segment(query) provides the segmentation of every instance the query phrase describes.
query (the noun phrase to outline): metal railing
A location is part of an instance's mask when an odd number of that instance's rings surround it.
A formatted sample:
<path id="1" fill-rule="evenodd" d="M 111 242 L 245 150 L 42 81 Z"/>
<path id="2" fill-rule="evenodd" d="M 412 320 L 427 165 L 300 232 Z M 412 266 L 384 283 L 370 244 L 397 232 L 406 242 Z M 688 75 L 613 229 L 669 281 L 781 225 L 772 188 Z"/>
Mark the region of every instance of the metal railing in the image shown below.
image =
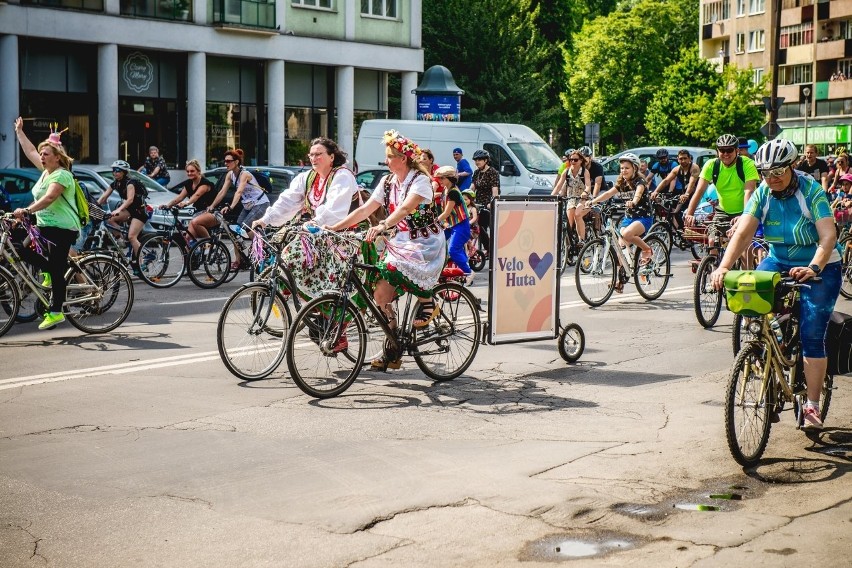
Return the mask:
<path id="1" fill-rule="evenodd" d="M 275 0 L 212 0 L 213 12 L 213 18 L 212 23 L 228 25 L 229 24 L 256 28 L 275 29 L 276 25 L 275 18 Z"/>

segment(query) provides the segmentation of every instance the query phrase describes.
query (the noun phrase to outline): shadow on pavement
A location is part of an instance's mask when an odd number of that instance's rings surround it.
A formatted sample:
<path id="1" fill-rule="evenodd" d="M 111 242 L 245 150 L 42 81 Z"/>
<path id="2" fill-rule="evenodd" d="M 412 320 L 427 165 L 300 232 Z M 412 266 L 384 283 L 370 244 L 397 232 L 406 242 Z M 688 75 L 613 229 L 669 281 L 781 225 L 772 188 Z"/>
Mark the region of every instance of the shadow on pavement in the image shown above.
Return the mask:
<path id="1" fill-rule="evenodd" d="M 151 349 L 160 350 L 169 350 L 190 349 L 190 346 L 176 343 L 171 335 L 166 333 L 138 332 L 133 333 L 116 331 L 103 334 L 87 334 L 77 331 L 75 327 L 72 332 L 82 334 L 65 337 L 53 337 L 49 339 L 37 340 L 30 339 L 0 343 L 0 349 L 28 347 L 45 347 L 59 345 L 66 345 L 75 346 L 88 351 L 109 351 L 118 348 L 131 351 L 147 350 Z"/>
<path id="2" fill-rule="evenodd" d="M 623 387 L 633 387 L 670 381 L 691 378 L 692 375 L 684 374 L 673 374 L 651 373 L 632 371 L 608 370 L 603 362 L 585 361 L 581 361 L 569 367 L 544 371 L 540 371 L 519 377 L 524 377 L 562 382 L 579 382 L 587 384 Z"/>

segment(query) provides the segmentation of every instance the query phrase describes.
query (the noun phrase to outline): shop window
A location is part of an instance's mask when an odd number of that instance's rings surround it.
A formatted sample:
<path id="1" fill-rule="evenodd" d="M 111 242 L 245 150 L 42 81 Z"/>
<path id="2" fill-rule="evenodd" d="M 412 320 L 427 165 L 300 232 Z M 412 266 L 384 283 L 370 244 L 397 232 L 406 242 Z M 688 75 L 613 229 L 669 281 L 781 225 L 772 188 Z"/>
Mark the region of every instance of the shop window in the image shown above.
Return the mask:
<path id="1" fill-rule="evenodd" d="M 230 149 L 239 148 L 243 150 L 245 158 L 245 165 L 258 165 L 258 156 L 257 105 L 253 105 L 229 103 L 207 103 L 207 161 L 209 166 L 216 166 L 223 165 L 224 153 Z"/>
<path id="2" fill-rule="evenodd" d="M 365 15 L 395 19 L 398 17 L 398 0 L 361 0 L 361 14 Z"/>
<path id="3" fill-rule="evenodd" d="M 233 24 L 251 27 L 272 29 L 276 28 L 275 17 L 275 0 L 211 0 L 210 5 L 212 9 L 212 22 L 222 24 Z"/>
<path id="4" fill-rule="evenodd" d="M 55 8 L 64 8 L 78 10 L 97 12 L 104 12 L 104 0 L 21 0 L 21 5 L 27 5 L 48 7 Z"/>

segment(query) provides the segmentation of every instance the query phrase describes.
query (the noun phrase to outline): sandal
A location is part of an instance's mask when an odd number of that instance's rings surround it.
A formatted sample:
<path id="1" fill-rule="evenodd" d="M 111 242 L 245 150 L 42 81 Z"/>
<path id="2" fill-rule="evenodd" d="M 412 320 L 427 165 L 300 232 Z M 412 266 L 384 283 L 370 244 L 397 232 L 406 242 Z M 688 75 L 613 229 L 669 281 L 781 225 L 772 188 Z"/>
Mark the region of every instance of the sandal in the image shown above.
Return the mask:
<path id="1" fill-rule="evenodd" d="M 647 252 L 643 251 L 640 256 L 639 266 L 645 266 L 649 264 L 652 260 L 653 258 L 653 251 Z"/>
<path id="2" fill-rule="evenodd" d="M 419 302 L 418 310 L 417 310 L 415 318 L 412 324 L 414 328 L 422 328 L 428 326 L 434 318 L 440 314 L 440 307 L 436 306 L 433 300 L 431 300 L 424 302 Z"/>
<path id="3" fill-rule="evenodd" d="M 402 362 L 401 357 L 395 361 L 387 361 L 383 356 L 378 358 L 371 361 L 370 365 L 371 369 L 385 371 L 389 369 L 397 370 L 401 368 Z"/>

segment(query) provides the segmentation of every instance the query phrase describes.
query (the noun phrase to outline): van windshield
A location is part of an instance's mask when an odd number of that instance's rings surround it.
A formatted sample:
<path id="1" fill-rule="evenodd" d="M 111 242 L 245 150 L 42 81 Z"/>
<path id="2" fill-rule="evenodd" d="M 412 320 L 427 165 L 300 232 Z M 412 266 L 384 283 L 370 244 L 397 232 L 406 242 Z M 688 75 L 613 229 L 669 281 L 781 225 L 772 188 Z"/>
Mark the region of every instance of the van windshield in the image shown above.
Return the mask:
<path id="1" fill-rule="evenodd" d="M 508 143 L 509 148 L 521 162 L 529 172 L 540 174 L 556 174 L 561 162 L 555 152 L 546 143 L 523 143 Z"/>

